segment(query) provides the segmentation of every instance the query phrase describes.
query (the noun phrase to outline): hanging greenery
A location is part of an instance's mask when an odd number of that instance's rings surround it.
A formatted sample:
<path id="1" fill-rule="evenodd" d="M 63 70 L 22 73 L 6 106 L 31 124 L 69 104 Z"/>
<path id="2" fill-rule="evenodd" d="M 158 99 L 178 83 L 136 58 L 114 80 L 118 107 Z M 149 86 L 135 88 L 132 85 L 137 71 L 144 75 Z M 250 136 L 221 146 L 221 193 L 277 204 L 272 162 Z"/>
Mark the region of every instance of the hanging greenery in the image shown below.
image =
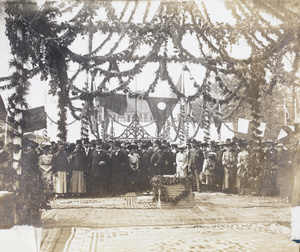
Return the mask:
<path id="1" fill-rule="evenodd" d="M 128 93 L 130 97 L 146 99 L 157 87 L 159 80 L 166 80 L 171 90 L 179 99 L 184 98 L 188 103 L 202 97 L 211 103 L 228 104 L 236 100 L 240 91 L 246 86 L 247 93 L 256 88 L 254 83 L 248 80 L 253 66 L 258 65 L 263 69 L 268 69 L 273 74 L 271 80 L 261 84 L 272 90 L 275 84 L 288 77 L 291 83 L 300 81 L 296 73 L 299 66 L 299 14 L 287 8 L 284 2 L 256 0 L 248 1 L 230 1 L 221 2 L 235 20 L 234 24 L 213 22 L 204 1 L 169 2 L 161 1 L 151 21 L 149 15 L 152 3 L 148 1 L 140 23 L 134 21 L 141 3 L 137 1 L 132 5 L 125 3 L 121 12 L 117 13 L 111 1 L 98 1 L 86 2 L 72 1 L 65 3 L 47 2 L 41 6 L 33 2 L 6 2 L 5 9 L 7 14 L 6 23 L 6 34 L 9 38 L 12 55 L 22 55 L 24 67 L 22 76 L 24 85 L 10 101 L 19 101 L 20 97 L 25 95 L 30 85 L 29 80 L 38 74 L 42 80 L 48 80 L 51 88 L 50 93 L 59 96 L 59 136 L 62 140 L 66 139 L 66 112 L 68 107 L 76 120 L 82 119 L 76 112 L 71 99 L 72 93 L 77 92 L 78 98 L 84 101 L 92 101 L 94 97 L 100 96 L 107 87 L 111 93 L 121 92 Z M 209 84 L 219 86 L 221 98 L 214 97 L 210 92 L 205 91 L 199 80 L 194 81 L 195 93 L 187 96 L 179 91 L 173 81 L 168 66 L 172 63 L 200 65 L 215 74 L 215 81 Z M 129 89 L 129 85 L 136 75 L 140 74 L 149 63 L 159 63 L 154 80 L 143 94 L 138 94 Z M 99 88 L 92 90 L 83 90 L 77 86 L 77 76 L 87 71 L 104 80 L 96 84 Z M 252 50 L 252 55 L 245 59 L 237 59 L 231 55 L 231 49 L 243 38 Z M 89 36 L 89 52 L 83 55 L 73 50 L 72 43 L 80 36 Z M 285 71 L 282 62 L 283 56 L 291 51 L 296 54 L 292 72 Z M 2 86 L 0 90 L 18 87 L 16 80 L 19 69 L 14 75 L 0 78 L 0 82 L 11 82 Z M 190 52 L 183 39 L 190 34 L 198 43 L 199 55 Z M 230 75 L 240 80 L 239 85 L 232 89 L 227 87 L 222 80 L 221 74 Z M 74 63 L 79 65 L 75 75 L 69 78 L 69 66 Z M 17 27 L 22 27 L 24 41 L 19 43 L 17 37 Z M 110 90 L 109 83 L 112 78 L 118 78 L 119 86 Z M 150 46 L 150 51 L 144 55 L 136 53 L 144 45 Z M 265 15 L 275 18 L 281 24 L 275 27 Z M 68 12 L 73 15 L 69 20 L 57 21 Z M 93 40 L 95 33 L 104 35 L 102 42 Z M 120 71 L 120 66 L 124 63 L 131 63 L 129 69 Z M 127 37 L 129 41 L 127 47 L 119 50 L 121 44 Z M 111 46 L 107 53 L 101 53 L 104 46 Z M 242 100 L 248 101 L 243 93 L 241 93 Z M 118 36 L 117 40 L 112 41 L 113 36 Z M 17 70 L 18 64 L 13 63 Z M 168 48 L 172 43 L 173 49 Z M 98 15 L 104 11 L 105 15 Z M 93 109 L 86 112 L 93 113 Z"/>

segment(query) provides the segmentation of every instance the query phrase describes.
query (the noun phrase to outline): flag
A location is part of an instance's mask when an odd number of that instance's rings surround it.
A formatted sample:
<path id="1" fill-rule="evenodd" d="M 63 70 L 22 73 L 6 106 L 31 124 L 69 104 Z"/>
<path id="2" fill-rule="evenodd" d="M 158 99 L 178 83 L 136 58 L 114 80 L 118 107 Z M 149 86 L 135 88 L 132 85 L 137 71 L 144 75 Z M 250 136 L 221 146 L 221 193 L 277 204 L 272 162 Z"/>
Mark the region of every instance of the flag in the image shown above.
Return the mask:
<path id="1" fill-rule="evenodd" d="M 22 126 L 24 134 L 26 132 L 30 132 L 41 129 L 46 128 L 46 115 L 44 106 L 40 106 L 42 107 L 32 108 L 34 109 L 25 110 L 23 113 L 23 124 Z"/>
<path id="2" fill-rule="evenodd" d="M 262 132 L 263 133 L 257 135 L 260 137 L 263 137 L 265 132 L 266 127 L 266 123 L 262 122 L 261 121 L 259 128 L 258 126 L 258 130 Z"/>
<path id="3" fill-rule="evenodd" d="M 7 112 L 5 108 L 5 106 L 2 98 L 0 94 L 0 120 L 6 121 L 4 120 L 6 120 Z"/>
<path id="4" fill-rule="evenodd" d="M 285 137 L 288 136 L 288 133 L 282 129 L 281 128 L 278 136 L 278 139 L 276 140 L 280 140 Z"/>
<path id="5" fill-rule="evenodd" d="M 290 136 L 294 134 L 295 128 L 294 126 L 282 126 L 282 130 L 283 130 Z"/>
<path id="6" fill-rule="evenodd" d="M 124 115 L 127 109 L 127 99 L 126 95 L 120 94 L 108 94 L 104 96 L 100 96 L 96 98 L 96 108 L 98 108 L 103 107 L 112 111 L 120 115 Z"/>
<path id="7" fill-rule="evenodd" d="M 238 118 L 238 132 L 245 134 L 248 134 L 249 125 L 250 121 L 246 119 L 240 118 Z"/>
<path id="8" fill-rule="evenodd" d="M 158 132 L 159 133 L 167 120 L 171 114 L 178 101 L 176 98 L 166 98 L 152 97 L 148 97 L 147 102 L 148 104 L 156 124 Z"/>

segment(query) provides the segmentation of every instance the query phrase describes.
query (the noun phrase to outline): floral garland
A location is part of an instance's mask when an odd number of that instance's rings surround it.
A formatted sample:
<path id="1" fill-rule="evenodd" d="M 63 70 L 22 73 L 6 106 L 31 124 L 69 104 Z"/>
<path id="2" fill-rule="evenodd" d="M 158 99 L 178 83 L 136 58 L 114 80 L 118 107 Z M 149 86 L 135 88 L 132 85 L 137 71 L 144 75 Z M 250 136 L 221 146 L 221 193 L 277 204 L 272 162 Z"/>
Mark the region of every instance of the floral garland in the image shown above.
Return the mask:
<path id="1" fill-rule="evenodd" d="M 189 195 L 192 178 L 191 176 L 182 178 L 172 177 L 156 176 L 151 179 L 151 183 L 156 199 L 158 196 L 158 191 L 161 190 L 161 193 L 160 200 L 166 202 L 172 202 L 174 205 L 179 201 L 185 197 Z M 168 195 L 166 186 L 169 185 L 173 185 L 175 184 L 184 184 L 184 188 L 180 194 L 174 197 L 172 197 Z"/>
<path id="2" fill-rule="evenodd" d="M 34 3 L 26 4 L 25 9 L 18 3 L 7 2 L 4 9 L 8 15 L 6 22 L 6 32 L 14 55 L 22 54 L 24 64 L 29 65 L 34 69 L 33 75 L 41 73 L 41 80 L 46 80 L 51 76 L 50 84 L 54 95 L 59 94 L 60 122 L 60 136 L 63 140 L 67 133 L 65 115 L 67 106 L 71 110 L 72 114 L 77 120 L 81 119 L 75 112 L 69 96 L 69 89 L 74 89 L 66 73 L 70 62 L 77 62 L 81 70 L 88 70 L 105 77 L 100 87 L 105 88 L 106 83 L 112 78 L 118 77 L 120 84 L 112 93 L 120 91 L 128 93 L 130 97 L 146 99 L 155 89 L 160 76 L 161 80 L 167 80 L 172 91 L 177 95 L 178 99 L 184 98 L 188 101 L 192 101 L 203 95 L 208 102 L 228 103 L 236 99 L 238 90 L 247 84 L 246 77 L 250 73 L 248 64 L 262 64 L 264 68 L 276 67 L 276 73 L 283 72 L 283 67 L 272 57 L 280 54 L 290 45 L 295 53 L 299 51 L 299 40 L 297 40 L 297 28 L 292 22 L 299 20 L 299 15 L 286 8 L 282 3 L 275 5 L 269 2 L 255 1 L 249 3 L 244 0 L 236 3 L 228 1 L 223 4 L 231 12 L 233 17 L 238 22 L 235 26 L 211 22 L 207 7 L 202 1 L 202 12 L 194 0 L 182 3 L 161 2 L 151 22 L 146 22 L 151 4 L 148 0 L 142 23 L 134 23 L 133 18 L 139 5 L 137 1 L 129 11 L 129 2 L 126 3 L 119 17 L 115 14 L 115 9 L 110 1 L 100 1 L 87 4 L 71 3 L 56 6 L 55 3 L 46 3 L 41 9 Z M 187 62 L 202 65 L 216 74 L 216 83 L 227 96 L 221 100 L 214 98 L 195 82 L 196 91 L 194 95 L 186 96 L 177 90 L 168 72 L 167 66 L 169 62 Z M 154 81 L 142 95 L 129 90 L 129 84 L 133 77 L 141 72 L 146 64 L 159 61 L 161 73 L 157 72 Z M 100 32 L 108 35 L 102 43 L 87 55 L 79 55 L 71 51 L 70 46 L 77 36 Z M 248 59 L 240 60 L 230 57 L 228 48 L 237 42 L 242 35 L 252 48 L 253 53 Z M 201 56 L 193 56 L 183 45 L 183 36 L 190 33 L 196 35 Z M 233 91 L 226 87 L 218 73 L 232 74 L 241 80 L 240 85 Z M 95 54 L 112 38 L 113 34 L 118 34 L 121 38 L 113 45 L 108 54 L 99 56 Z M 56 23 L 55 18 L 81 5 L 79 12 L 68 22 Z M 159 53 L 168 40 L 173 42 L 176 51 L 174 56 Z M 147 56 L 137 56 L 133 53 L 142 45 L 150 45 L 153 49 Z M 283 22 L 279 29 L 271 25 L 264 17 L 265 12 Z M 125 33 L 130 39 L 129 47 L 120 52 L 115 52 L 123 38 Z M 22 26 L 25 38 L 22 44 L 16 42 L 16 30 L 18 26 Z M 134 62 L 134 67 L 129 70 L 120 72 L 117 66 L 122 62 Z M 107 20 L 96 20 L 97 12 L 100 8 L 104 8 L 107 15 Z M 299 64 L 299 56 L 293 65 L 293 71 L 289 74 L 293 83 Z M 82 100 L 90 100 L 95 94 L 86 91 L 81 93 Z M 203 51 L 203 45 L 207 46 L 214 56 L 209 58 Z M 107 71 L 99 67 L 106 62 L 110 62 L 111 66 Z M 13 80 L 9 85 L 1 86 L 0 90 L 14 88 Z M 12 76 L 2 78 L 1 82 L 11 80 Z M 125 21 L 124 15 L 130 11 L 129 17 Z M 272 78 L 271 89 L 276 80 Z M 260 37 L 267 41 L 266 45 Z M 263 29 L 256 28 L 264 25 Z M 30 78 L 28 73 L 26 80 Z M 103 90 L 97 90 L 100 94 Z M 55 58 L 59 54 L 59 59 Z"/>

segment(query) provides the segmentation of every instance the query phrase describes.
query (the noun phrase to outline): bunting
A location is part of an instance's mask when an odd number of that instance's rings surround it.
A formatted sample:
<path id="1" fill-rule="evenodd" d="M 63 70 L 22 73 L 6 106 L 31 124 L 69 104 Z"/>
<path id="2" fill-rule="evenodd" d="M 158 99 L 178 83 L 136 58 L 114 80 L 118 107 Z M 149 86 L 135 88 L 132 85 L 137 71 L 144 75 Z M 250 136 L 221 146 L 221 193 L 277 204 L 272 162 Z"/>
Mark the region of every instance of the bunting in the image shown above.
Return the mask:
<path id="1" fill-rule="evenodd" d="M 45 128 L 46 128 L 46 115 L 44 106 L 40 106 L 42 107 L 32 108 L 34 109 L 25 110 L 23 113 L 23 131 L 24 133 L 42 129 Z"/>
<path id="2" fill-rule="evenodd" d="M 127 107 L 127 99 L 126 95 L 122 94 L 107 94 L 104 96 L 100 96 L 96 97 L 96 108 L 98 109 L 101 107 L 103 107 L 112 111 L 120 115 L 124 115 L 126 111 Z"/>
<path id="3" fill-rule="evenodd" d="M 160 132 L 166 121 L 168 119 L 176 105 L 178 101 L 176 98 L 150 97 L 148 97 L 147 102 L 148 104 L 156 124 L 158 133 L 160 133 Z"/>

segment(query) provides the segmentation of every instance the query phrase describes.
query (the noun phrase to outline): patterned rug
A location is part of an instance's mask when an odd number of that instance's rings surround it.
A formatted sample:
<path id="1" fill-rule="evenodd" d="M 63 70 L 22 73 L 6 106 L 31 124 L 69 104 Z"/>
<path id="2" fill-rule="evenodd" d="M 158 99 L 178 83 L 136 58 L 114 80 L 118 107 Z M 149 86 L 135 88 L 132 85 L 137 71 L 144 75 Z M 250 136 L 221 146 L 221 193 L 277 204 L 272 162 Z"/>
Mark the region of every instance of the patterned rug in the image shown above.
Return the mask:
<path id="1" fill-rule="evenodd" d="M 158 208 L 157 204 L 153 200 L 153 198 L 149 197 L 125 196 L 120 197 L 100 198 L 85 198 L 63 199 L 57 199 L 50 202 L 51 209 L 59 209 L 80 208 L 100 208 L 123 209 L 144 209 Z"/>
<path id="2" fill-rule="evenodd" d="M 174 251 L 298 251 L 298 247 L 290 240 L 290 229 L 274 223 L 262 223 L 248 224 L 207 224 L 198 226 L 186 227 L 147 227 L 125 228 L 105 228 L 101 229 L 95 228 L 72 228 L 71 233 L 64 246 L 64 252 L 69 252 L 74 251 L 78 252 L 117 251 Z M 50 247 L 43 243 L 41 251 L 52 251 Z M 60 233 L 57 229 L 55 233 Z"/>

